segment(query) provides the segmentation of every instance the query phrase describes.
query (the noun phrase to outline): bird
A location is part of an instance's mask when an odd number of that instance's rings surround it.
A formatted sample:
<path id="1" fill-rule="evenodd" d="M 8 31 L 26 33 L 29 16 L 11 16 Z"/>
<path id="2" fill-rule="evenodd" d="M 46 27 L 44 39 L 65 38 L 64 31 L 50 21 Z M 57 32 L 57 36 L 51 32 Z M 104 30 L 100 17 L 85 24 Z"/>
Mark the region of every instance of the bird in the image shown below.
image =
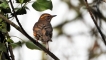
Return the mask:
<path id="1" fill-rule="evenodd" d="M 44 45 L 45 43 L 46 49 L 50 50 L 49 49 L 48 42 L 51 41 L 52 43 L 52 36 L 53 28 L 51 24 L 51 21 L 53 17 L 58 16 L 56 15 L 52 15 L 48 13 L 43 13 L 40 17 L 38 21 L 34 24 L 33 29 L 33 34 L 36 39 L 37 43 L 38 41 L 38 40 L 42 42 Z"/>

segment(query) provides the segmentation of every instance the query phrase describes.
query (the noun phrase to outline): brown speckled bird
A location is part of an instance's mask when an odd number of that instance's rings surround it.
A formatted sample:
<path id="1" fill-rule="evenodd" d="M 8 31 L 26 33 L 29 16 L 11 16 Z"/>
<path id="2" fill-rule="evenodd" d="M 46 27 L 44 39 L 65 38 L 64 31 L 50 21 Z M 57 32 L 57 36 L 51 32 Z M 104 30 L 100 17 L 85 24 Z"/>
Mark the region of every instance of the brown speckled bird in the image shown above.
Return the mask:
<path id="1" fill-rule="evenodd" d="M 51 23 L 50 23 L 52 18 L 56 16 L 57 15 L 51 15 L 47 13 L 45 13 L 41 15 L 38 21 L 39 22 L 36 22 L 33 28 L 33 33 L 34 35 L 38 42 L 38 40 L 39 40 L 43 42 L 43 44 L 46 44 L 46 47 L 49 51 L 48 42 L 53 40 L 51 39 L 52 37 L 52 33 L 53 29 Z"/>

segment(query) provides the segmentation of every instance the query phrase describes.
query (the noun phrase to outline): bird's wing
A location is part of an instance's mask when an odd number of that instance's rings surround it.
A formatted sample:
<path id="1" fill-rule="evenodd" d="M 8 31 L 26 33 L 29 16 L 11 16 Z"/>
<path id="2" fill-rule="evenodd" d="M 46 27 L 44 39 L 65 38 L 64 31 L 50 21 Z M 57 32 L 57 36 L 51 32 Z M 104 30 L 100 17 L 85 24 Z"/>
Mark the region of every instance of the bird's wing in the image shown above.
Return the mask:
<path id="1" fill-rule="evenodd" d="M 42 33 L 41 34 L 42 24 L 39 24 L 38 22 L 36 23 L 35 24 L 33 28 L 33 33 L 35 37 L 39 40 L 40 37 L 41 39 Z"/>
<path id="2" fill-rule="evenodd" d="M 52 37 L 52 33 L 53 29 L 51 25 L 52 24 L 47 24 L 46 26 L 46 23 L 43 29 L 42 28 L 43 39 L 45 42 L 52 41 L 51 39 Z"/>

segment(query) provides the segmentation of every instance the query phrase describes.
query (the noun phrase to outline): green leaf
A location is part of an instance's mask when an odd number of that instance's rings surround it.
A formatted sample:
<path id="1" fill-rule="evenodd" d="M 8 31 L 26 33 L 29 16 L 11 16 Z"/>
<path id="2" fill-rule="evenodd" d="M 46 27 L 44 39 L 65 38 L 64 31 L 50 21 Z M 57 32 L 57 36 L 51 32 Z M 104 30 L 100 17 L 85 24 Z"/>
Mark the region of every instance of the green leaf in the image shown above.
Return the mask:
<path id="1" fill-rule="evenodd" d="M 0 5 L 0 7 L 5 9 L 9 7 L 10 6 L 6 3 L 8 2 L 2 2 Z"/>
<path id="2" fill-rule="evenodd" d="M 31 49 L 35 49 L 42 50 L 33 43 L 29 41 L 27 42 L 26 43 L 27 48 Z"/>
<path id="3" fill-rule="evenodd" d="M 0 17 L 0 22 L 1 24 L 2 20 Z"/>
<path id="4" fill-rule="evenodd" d="M 22 3 L 20 4 L 25 3 L 26 3 L 32 0 L 16 0 L 16 3 Z"/>
<path id="5" fill-rule="evenodd" d="M 13 43 L 15 42 L 11 39 L 9 38 L 8 37 L 7 42 Z"/>
<path id="6" fill-rule="evenodd" d="M 53 7 L 52 4 L 51 0 L 47 1 L 49 0 L 38 0 L 36 1 L 32 4 L 32 6 L 33 8 L 38 11 L 43 11 L 48 9 L 52 10 Z"/>
<path id="7" fill-rule="evenodd" d="M 18 47 L 22 47 L 23 43 L 24 42 L 19 41 L 16 43 L 11 43 L 11 46 L 14 48 Z"/>
<path id="8" fill-rule="evenodd" d="M 5 13 L 11 13 L 11 11 L 7 2 L 5 1 L 3 2 L 1 2 L 0 5 L 1 11 Z"/>
<path id="9" fill-rule="evenodd" d="M 6 48 L 4 43 L 0 43 L 0 51 L 2 51 L 6 52 Z"/>
<path id="10" fill-rule="evenodd" d="M 6 25 L 7 26 L 5 22 L 3 21 L 1 22 L 0 23 L 0 31 L 3 31 L 1 32 L 6 33 L 7 31 Z"/>
<path id="11" fill-rule="evenodd" d="M 23 0 L 17 0 L 21 3 L 23 3 L 25 1 Z"/>
<path id="12" fill-rule="evenodd" d="M 39 2 L 44 2 L 48 0 L 46 0 L 36 0 Z"/>
<path id="13" fill-rule="evenodd" d="M 23 43 L 20 41 L 19 40 L 16 44 L 19 46 L 22 46 Z"/>
<path id="14" fill-rule="evenodd" d="M 20 46 L 15 43 L 11 43 L 10 45 L 11 45 L 13 49 L 17 47 L 18 47 Z"/>
<path id="15" fill-rule="evenodd" d="M 10 24 L 9 24 L 1 19 L 0 20 L 0 31 L 4 33 L 11 31 L 10 30 Z"/>
<path id="16" fill-rule="evenodd" d="M 28 13 L 26 11 L 26 7 L 21 7 L 23 8 L 17 8 L 16 14 L 18 15 L 22 15 Z"/>
<path id="17" fill-rule="evenodd" d="M 11 12 L 10 8 L 5 8 L 4 10 L 4 8 L 0 10 L 4 13 L 11 13 Z"/>
<path id="18" fill-rule="evenodd" d="M 27 13 L 26 9 L 29 9 L 27 7 L 23 7 L 21 8 L 15 8 L 16 14 L 18 15 L 22 15 Z M 13 14 L 12 14 L 13 16 L 15 15 Z"/>
<path id="19" fill-rule="evenodd" d="M 13 49 L 17 47 L 18 47 L 20 46 L 15 43 L 11 43 L 10 45 L 11 45 Z"/>

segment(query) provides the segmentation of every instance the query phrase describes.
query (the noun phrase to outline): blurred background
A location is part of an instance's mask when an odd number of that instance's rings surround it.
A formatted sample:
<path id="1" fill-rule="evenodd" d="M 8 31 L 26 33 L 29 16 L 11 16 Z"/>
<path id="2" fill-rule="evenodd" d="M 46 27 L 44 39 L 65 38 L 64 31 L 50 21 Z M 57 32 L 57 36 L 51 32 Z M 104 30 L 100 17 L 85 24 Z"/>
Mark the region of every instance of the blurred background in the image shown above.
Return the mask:
<path id="1" fill-rule="evenodd" d="M 50 42 L 49 45 L 50 51 L 56 55 L 60 60 L 106 60 L 106 47 L 102 40 L 102 39 L 95 26 L 92 20 L 90 15 L 87 10 L 85 5 L 84 0 L 52 0 L 53 6 L 53 11 L 47 10 L 43 12 L 39 12 L 33 9 L 31 5 L 33 3 L 30 3 L 27 5 L 29 8 L 29 10 L 27 10 L 27 14 L 19 16 L 18 17 L 22 25 L 28 34 L 34 38 L 33 34 L 33 30 L 32 29 L 35 23 L 36 22 L 37 22 L 41 14 L 45 13 L 49 13 L 53 15 L 57 15 L 56 17 L 52 19 L 51 23 L 53 27 L 53 39 L 52 37 L 53 42 Z M 23 44 L 22 47 L 18 47 L 14 49 L 14 53 L 15 57 L 16 60 L 54 60 L 49 56 L 47 55 L 42 51 L 34 49 L 32 50 L 28 48 L 27 48 L 25 44 Z M 88 0 L 90 7 L 95 14 L 99 20 L 98 19 L 98 24 L 103 33 L 106 35 L 106 12 L 105 14 L 106 8 L 106 4 L 105 0 Z M 30 41 L 18 31 L 15 28 L 11 27 L 10 36 L 17 36 L 17 37 L 12 37 L 12 39 L 16 42 L 24 40 L 25 41 Z M 97 7 L 96 9 L 95 4 L 98 8 L 99 10 L 99 14 L 97 9 Z M 18 23 L 14 20 L 11 21 L 15 22 L 16 24 Z M 31 1 L 33 2 L 33 0 Z M 98 6 L 97 4 L 98 2 Z M 18 38 L 22 38 L 20 39 Z"/>

